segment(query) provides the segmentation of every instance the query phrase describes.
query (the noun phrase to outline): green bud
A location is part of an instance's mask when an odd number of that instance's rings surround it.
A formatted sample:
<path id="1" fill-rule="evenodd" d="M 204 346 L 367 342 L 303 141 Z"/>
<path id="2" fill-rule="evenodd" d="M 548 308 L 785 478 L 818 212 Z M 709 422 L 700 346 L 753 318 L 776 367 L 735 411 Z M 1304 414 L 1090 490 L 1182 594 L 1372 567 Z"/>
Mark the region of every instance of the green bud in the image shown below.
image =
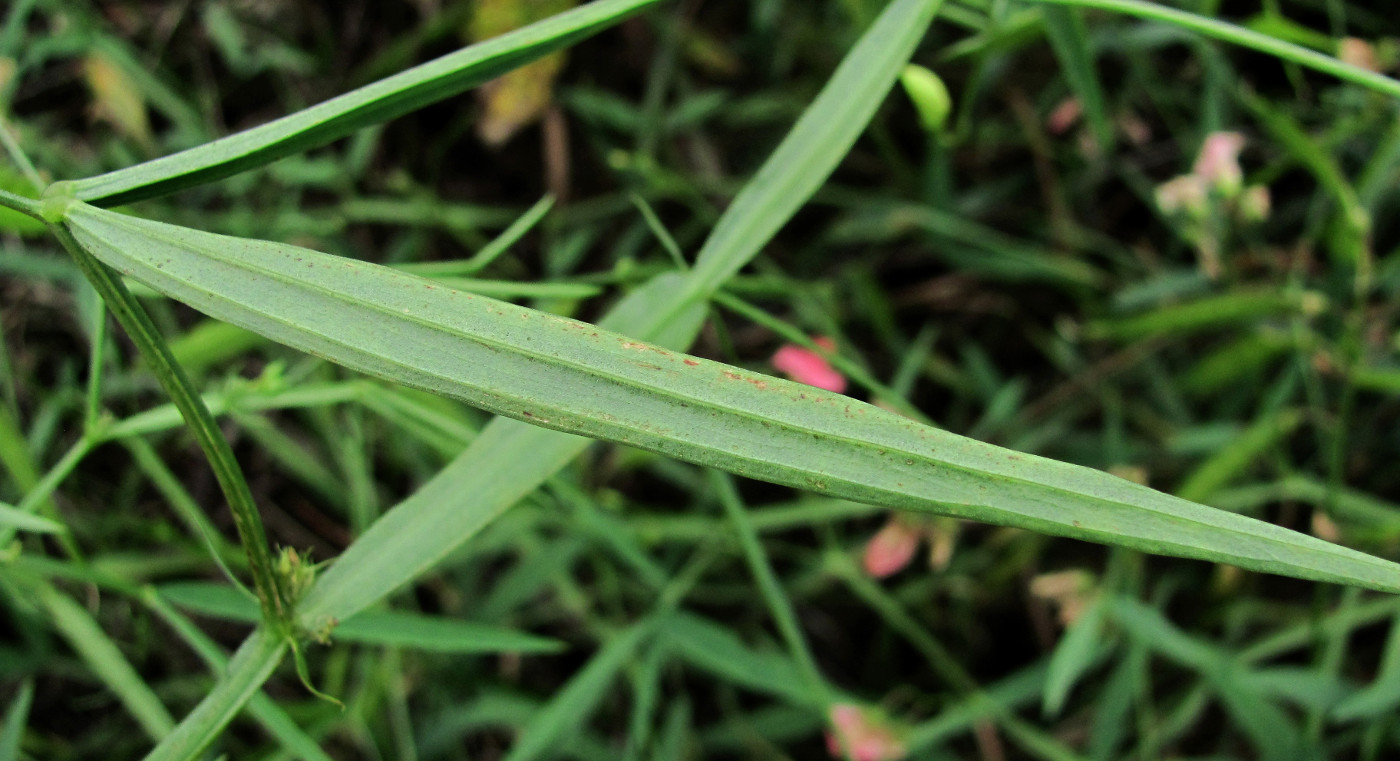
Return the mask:
<path id="1" fill-rule="evenodd" d="M 932 134 L 940 131 L 952 112 L 952 99 L 944 83 L 932 70 L 911 63 L 905 67 L 900 76 L 900 80 L 907 94 L 918 112 L 922 125 L 926 131 Z"/>

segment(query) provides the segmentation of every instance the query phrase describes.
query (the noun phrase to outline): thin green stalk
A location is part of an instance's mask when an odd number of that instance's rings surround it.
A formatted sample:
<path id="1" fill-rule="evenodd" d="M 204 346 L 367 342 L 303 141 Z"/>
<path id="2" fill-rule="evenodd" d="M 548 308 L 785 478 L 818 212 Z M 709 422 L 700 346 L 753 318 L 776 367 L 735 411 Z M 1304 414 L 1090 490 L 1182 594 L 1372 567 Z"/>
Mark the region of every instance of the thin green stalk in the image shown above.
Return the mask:
<path id="1" fill-rule="evenodd" d="M 1034 3 L 1096 8 L 1180 26 L 1216 39 L 1246 47 L 1313 69 L 1394 97 L 1400 97 L 1400 81 L 1341 61 L 1333 57 L 1229 23 L 1141 0 L 1025 0 Z"/>
<path id="2" fill-rule="evenodd" d="M 756 529 L 730 477 L 722 471 L 710 470 L 710 478 L 727 515 L 737 534 L 746 559 L 768 607 L 794 658 L 802 669 L 812 691 L 821 697 L 821 705 L 830 705 L 833 701 L 830 689 L 820 671 L 802 632 L 795 613 L 765 554 Z"/>
<path id="3" fill-rule="evenodd" d="M 194 385 L 170 353 L 169 348 L 142 307 L 114 272 L 87 253 L 61 224 L 50 222 L 50 229 L 70 254 L 137 346 L 150 369 L 182 414 L 209 461 L 228 502 L 248 560 L 265 619 L 278 630 L 289 634 L 292 620 L 291 601 L 284 599 L 278 585 L 264 529 L 249 488 L 229 445 Z"/>
<path id="4" fill-rule="evenodd" d="M 437 262 L 409 263 L 395 266 L 398 269 L 427 277 L 444 276 L 469 276 L 481 270 L 505 253 L 541 221 L 554 206 L 556 198 L 546 194 L 489 243 L 468 259 Z"/>
<path id="5" fill-rule="evenodd" d="M 85 436 L 75 443 L 53 467 L 31 488 L 27 490 L 17 509 L 26 513 L 36 513 L 42 508 L 46 510 L 50 518 L 58 519 L 56 507 L 49 498 L 57 487 L 92 449 L 95 445 L 91 439 Z M 65 532 L 57 537 L 67 554 L 73 558 L 81 558 L 81 553 L 71 535 Z M 0 527 L 0 546 L 7 546 L 16 532 L 13 526 Z"/>
<path id="6" fill-rule="evenodd" d="M 646 223 L 663 247 L 678 269 L 684 271 L 689 268 L 689 264 L 685 261 L 683 252 L 648 202 L 641 196 L 634 192 L 628 195 L 635 206 L 642 215 Z"/>
<path id="7" fill-rule="evenodd" d="M 11 133 L 10 123 L 0 114 L 0 143 L 13 161 L 34 187 L 35 192 L 42 192 L 46 184 L 41 177 L 25 152 Z"/>
<path id="8" fill-rule="evenodd" d="M 208 518 L 147 441 L 139 437 L 130 437 L 119 441 L 132 455 L 138 467 L 164 497 L 171 507 L 201 541 L 212 559 L 234 587 L 248 595 L 252 599 L 256 599 L 256 595 L 245 587 L 224 559 L 225 552 L 234 553 L 232 546 L 226 549 L 227 541 L 210 522 Z"/>
<path id="9" fill-rule="evenodd" d="M 21 761 L 20 748 L 33 699 L 34 688 L 33 677 L 25 680 L 13 698 L 10 706 L 6 709 L 3 727 L 0 731 L 0 761 Z"/>
<path id="10" fill-rule="evenodd" d="M 84 432 L 90 436 L 100 429 L 102 408 L 101 401 L 102 379 L 104 367 L 104 353 L 107 336 L 107 310 L 100 296 L 95 311 L 91 333 L 92 341 L 89 364 Z"/>
<path id="11" fill-rule="evenodd" d="M 18 195 L 4 190 L 0 190 L 0 206 L 8 207 L 42 221 L 39 202 Z"/>

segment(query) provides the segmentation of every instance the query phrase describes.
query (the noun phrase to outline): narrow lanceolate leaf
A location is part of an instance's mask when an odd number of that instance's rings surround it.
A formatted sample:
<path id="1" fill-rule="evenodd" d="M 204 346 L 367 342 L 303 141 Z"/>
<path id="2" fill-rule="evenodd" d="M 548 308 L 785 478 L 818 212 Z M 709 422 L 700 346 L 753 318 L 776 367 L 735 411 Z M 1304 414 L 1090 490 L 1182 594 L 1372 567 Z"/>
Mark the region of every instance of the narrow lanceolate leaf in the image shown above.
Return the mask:
<path id="1" fill-rule="evenodd" d="M 471 46 L 255 128 L 155 160 L 74 182 L 74 193 L 79 199 L 104 206 L 120 205 L 226 177 L 333 141 L 364 127 L 383 122 L 457 94 L 600 31 L 661 0 L 599 0 L 513 32 Z"/>
<path id="2" fill-rule="evenodd" d="M 645 448 L 691 462 L 844 498 L 1001 524 L 1159 553 L 1219 561 L 1282 574 L 1400 592 L 1400 566 L 1265 523 L 1169 496 L 1098 471 L 1005 450 L 920 424 L 850 398 L 665 349 L 583 323 L 447 288 L 391 269 L 282 244 L 227 237 L 130 217 L 74 201 L 63 223 L 78 243 L 104 263 L 210 315 L 363 372 L 455 398 L 490 411 L 542 426 Z"/>

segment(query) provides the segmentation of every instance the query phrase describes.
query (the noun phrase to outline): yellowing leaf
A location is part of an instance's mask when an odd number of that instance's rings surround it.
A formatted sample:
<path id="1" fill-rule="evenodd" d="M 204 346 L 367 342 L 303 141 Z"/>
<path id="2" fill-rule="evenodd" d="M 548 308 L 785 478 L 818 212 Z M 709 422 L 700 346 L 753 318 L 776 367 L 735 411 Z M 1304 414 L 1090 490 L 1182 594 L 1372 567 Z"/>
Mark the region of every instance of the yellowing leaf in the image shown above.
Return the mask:
<path id="1" fill-rule="evenodd" d="M 483 105 L 483 112 L 478 127 L 478 135 L 489 145 L 501 145 L 522 128 L 540 119 L 551 103 L 553 83 L 564 64 L 563 52 L 553 54 L 514 70 L 482 86 L 478 92 Z M 575 0 L 480 0 L 468 30 L 469 37 L 479 42 L 562 12 L 575 5 Z"/>
<path id="2" fill-rule="evenodd" d="M 113 125 L 117 130 L 141 144 L 143 148 L 150 149 L 154 146 L 144 99 L 132 79 L 107 57 L 99 53 L 93 53 L 84 58 L 82 67 L 84 78 L 94 98 L 93 115 Z"/>

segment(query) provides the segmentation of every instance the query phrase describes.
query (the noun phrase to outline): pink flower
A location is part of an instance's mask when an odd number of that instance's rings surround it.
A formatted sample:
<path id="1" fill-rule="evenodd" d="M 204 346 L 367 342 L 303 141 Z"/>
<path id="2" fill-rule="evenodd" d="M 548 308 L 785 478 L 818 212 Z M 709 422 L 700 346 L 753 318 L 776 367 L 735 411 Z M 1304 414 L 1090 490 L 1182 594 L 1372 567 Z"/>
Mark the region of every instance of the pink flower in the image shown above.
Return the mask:
<path id="1" fill-rule="evenodd" d="M 863 558 L 863 565 L 866 573 L 875 578 L 885 578 L 895 574 L 907 566 L 917 550 L 923 535 L 923 531 L 893 515 L 885 526 L 870 539 L 866 546 Z"/>
<path id="2" fill-rule="evenodd" d="M 1364 40 L 1352 37 L 1345 37 L 1338 42 L 1336 54 L 1338 58 L 1344 62 L 1373 72 L 1380 73 L 1382 69 L 1375 47 Z"/>
<path id="3" fill-rule="evenodd" d="M 1046 128 L 1052 135 L 1062 135 L 1077 123 L 1082 116 L 1083 108 L 1081 101 L 1073 96 L 1063 100 L 1054 107 L 1046 119 Z"/>
<path id="4" fill-rule="evenodd" d="M 1199 177 L 1193 174 L 1178 176 L 1156 188 L 1155 193 L 1157 204 L 1165 214 L 1175 214 L 1182 213 L 1190 217 L 1204 217 L 1208 212 L 1208 190 Z"/>
<path id="5" fill-rule="evenodd" d="M 833 704 L 828 711 L 828 717 L 831 728 L 826 734 L 827 749 L 834 758 L 852 761 L 897 761 L 904 758 L 908 751 L 903 736 L 904 732 L 878 710 L 847 704 Z"/>
<path id="6" fill-rule="evenodd" d="M 1238 159 L 1245 144 L 1245 136 L 1236 132 L 1213 132 L 1205 138 L 1201 150 L 1193 167 L 1192 174 L 1219 190 L 1228 197 L 1233 197 L 1237 193 L 1243 182 L 1243 175 Z"/>
<path id="7" fill-rule="evenodd" d="M 797 382 L 840 393 L 845 391 L 847 384 L 846 379 L 830 365 L 828 361 L 818 353 L 794 344 L 786 344 L 775 353 L 771 360 L 773 367 Z M 829 352 L 834 352 L 835 346 L 833 341 L 826 337 L 819 337 L 813 340 L 819 346 Z"/>

